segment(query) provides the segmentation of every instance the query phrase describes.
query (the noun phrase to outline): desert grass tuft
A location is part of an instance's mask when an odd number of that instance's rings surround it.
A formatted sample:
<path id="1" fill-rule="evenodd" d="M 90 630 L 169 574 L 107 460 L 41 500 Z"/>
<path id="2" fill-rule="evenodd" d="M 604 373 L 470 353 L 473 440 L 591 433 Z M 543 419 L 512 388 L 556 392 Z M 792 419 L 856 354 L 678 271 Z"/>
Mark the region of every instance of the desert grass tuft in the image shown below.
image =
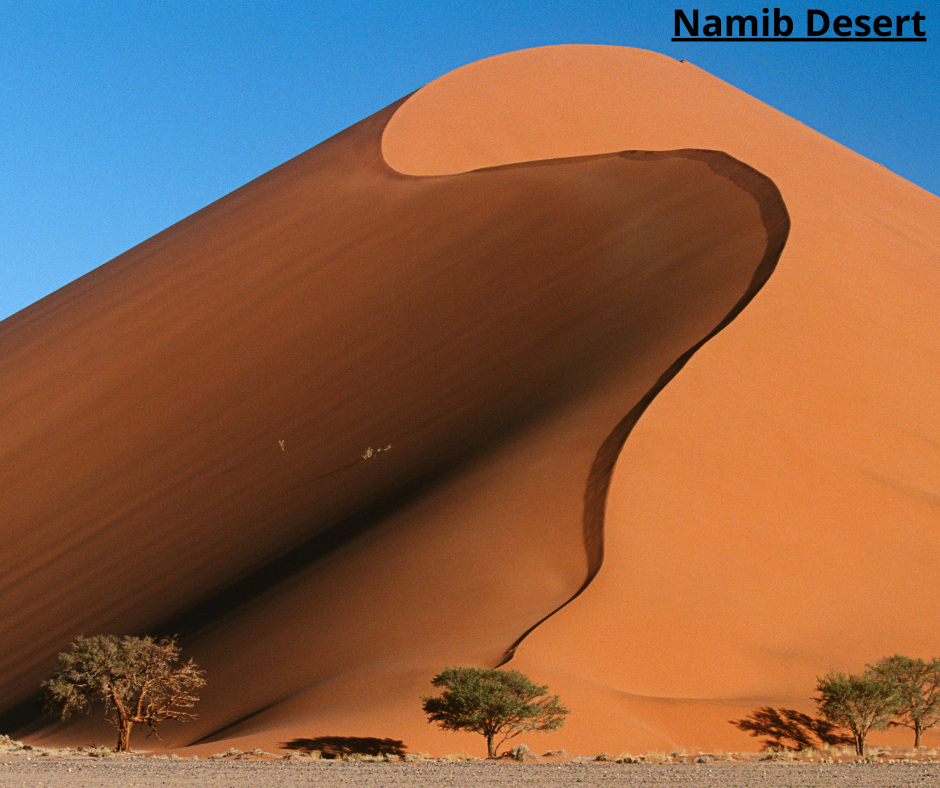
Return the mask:
<path id="1" fill-rule="evenodd" d="M 243 751 L 233 747 L 226 751 L 227 752 L 221 753 L 216 753 L 208 757 L 210 759 L 216 760 L 226 758 L 236 758 L 244 755 Z"/>
<path id="2" fill-rule="evenodd" d="M 618 763 L 634 764 L 643 762 L 643 757 L 625 752 L 621 752 L 614 760 Z"/>
<path id="3" fill-rule="evenodd" d="M 538 757 L 530 749 L 526 744 L 520 744 L 513 747 L 505 753 L 503 757 L 520 762 L 533 761 L 537 761 Z"/>

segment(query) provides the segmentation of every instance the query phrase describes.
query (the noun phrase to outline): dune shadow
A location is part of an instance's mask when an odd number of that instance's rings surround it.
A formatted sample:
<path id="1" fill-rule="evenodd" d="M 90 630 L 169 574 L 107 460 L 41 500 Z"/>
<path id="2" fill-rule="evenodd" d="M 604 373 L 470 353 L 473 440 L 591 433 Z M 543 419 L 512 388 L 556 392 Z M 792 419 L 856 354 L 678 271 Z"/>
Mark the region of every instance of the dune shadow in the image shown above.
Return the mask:
<path id="1" fill-rule="evenodd" d="M 281 744 L 281 748 L 299 751 L 305 753 L 319 751 L 322 757 L 330 759 L 337 759 L 345 755 L 355 754 L 377 756 L 392 755 L 404 758 L 407 748 L 403 741 L 389 738 L 337 736 L 322 736 L 313 738 L 297 738 Z"/>
<path id="2" fill-rule="evenodd" d="M 852 738 L 839 733 L 834 725 L 823 719 L 816 718 L 792 709 L 764 706 L 743 719 L 728 721 L 733 725 L 755 737 L 765 737 L 760 741 L 766 747 L 775 747 L 796 750 L 829 745 L 845 745 L 855 743 Z"/>

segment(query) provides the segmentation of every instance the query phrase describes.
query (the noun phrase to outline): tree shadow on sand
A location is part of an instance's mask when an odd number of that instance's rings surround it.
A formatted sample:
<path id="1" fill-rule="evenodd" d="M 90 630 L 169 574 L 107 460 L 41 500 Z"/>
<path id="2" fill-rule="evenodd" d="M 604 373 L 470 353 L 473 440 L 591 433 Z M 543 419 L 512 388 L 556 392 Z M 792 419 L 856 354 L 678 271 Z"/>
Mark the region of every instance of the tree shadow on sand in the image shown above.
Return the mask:
<path id="1" fill-rule="evenodd" d="M 392 755 L 404 757 L 407 749 L 403 741 L 389 738 L 329 736 L 312 738 L 298 738 L 281 744 L 282 748 L 308 753 L 318 750 L 323 758 L 336 759 L 346 755 L 356 754 L 377 756 Z"/>
<path id="2" fill-rule="evenodd" d="M 755 737 L 766 737 L 760 741 L 765 748 L 777 748 L 798 750 L 829 745 L 837 746 L 855 743 L 852 738 L 839 733 L 837 728 L 826 720 L 812 717 L 796 710 L 783 708 L 777 709 L 766 705 L 743 719 L 728 721 L 733 725 Z"/>

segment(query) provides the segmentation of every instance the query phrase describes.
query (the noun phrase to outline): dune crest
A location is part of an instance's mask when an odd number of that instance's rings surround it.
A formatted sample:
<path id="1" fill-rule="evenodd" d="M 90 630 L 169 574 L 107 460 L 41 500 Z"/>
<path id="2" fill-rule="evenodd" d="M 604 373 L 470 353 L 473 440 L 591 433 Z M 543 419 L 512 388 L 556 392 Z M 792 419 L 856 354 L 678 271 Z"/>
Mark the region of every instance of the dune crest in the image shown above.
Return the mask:
<path id="1" fill-rule="evenodd" d="M 685 64 L 661 54 L 645 50 L 608 46 L 558 46 L 516 51 L 472 63 L 444 75 L 409 96 L 388 123 L 382 138 L 382 154 L 389 166 L 404 174 L 425 176 L 450 175 L 481 168 L 531 161 L 627 151 L 713 146 L 663 144 L 659 139 L 652 145 L 625 144 L 659 123 L 658 108 L 648 106 L 646 86 L 652 80 L 668 91 L 682 94 Z"/>

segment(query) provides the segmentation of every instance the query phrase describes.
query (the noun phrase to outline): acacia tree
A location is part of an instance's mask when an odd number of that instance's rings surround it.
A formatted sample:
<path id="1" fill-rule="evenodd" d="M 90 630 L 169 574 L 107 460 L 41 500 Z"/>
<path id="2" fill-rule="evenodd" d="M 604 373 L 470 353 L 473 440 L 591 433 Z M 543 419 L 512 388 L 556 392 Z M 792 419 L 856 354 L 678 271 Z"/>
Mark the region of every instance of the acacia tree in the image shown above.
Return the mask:
<path id="1" fill-rule="evenodd" d="M 886 728 L 893 716 L 898 703 L 894 685 L 868 668 L 862 675 L 853 675 L 830 671 L 824 678 L 817 677 L 816 695 L 814 699 L 821 714 L 830 722 L 839 727 L 849 730 L 853 736 L 857 755 L 863 756 L 868 730 Z"/>
<path id="2" fill-rule="evenodd" d="M 423 709 L 428 715 L 430 722 L 436 722 L 445 730 L 457 731 L 464 730 L 481 734 L 487 738 L 488 758 L 495 758 L 498 748 L 507 740 L 527 731 L 547 731 L 561 728 L 569 710 L 562 705 L 557 695 L 547 696 L 548 687 L 537 685 L 519 671 L 462 667 L 446 668 L 431 681 L 434 686 L 445 688 L 440 696 L 422 697 Z"/>
<path id="3" fill-rule="evenodd" d="M 894 720 L 889 724 L 911 728 L 915 734 L 914 748 L 920 747 L 921 737 L 924 731 L 940 722 L 940 659 L 934 659 L 929 663 L 919 658 L 915 659 L 899 655 L 882 658 L 876 665 L 868 666 L 874 674 L 893 686 L 897 701 L 897 706 L 894 712 Z"/>
<path id="4" fill-rule="evenodd" d="M 89 712 L 93 704 L 103 701 L 106 719 L 118 730 L 117 752 L 129 750 L 130 735 L 134 725 L 147 725 L 155 735 L 157 723 L 170 719 L 182 721 L 195 719 L 195 715 L 188 711 L 198 700 L 197 690 L 205 685 L 204 674 L 191 659 L 180 665 L 180 650 L 173 637 L 156 641 L 149 637 L 98 635 L 77 638 L 68 651 L 59 654 L 59 672 L 42 684 L 46 708 L 60 711 L 63 720 L 75 712 Z"/>

